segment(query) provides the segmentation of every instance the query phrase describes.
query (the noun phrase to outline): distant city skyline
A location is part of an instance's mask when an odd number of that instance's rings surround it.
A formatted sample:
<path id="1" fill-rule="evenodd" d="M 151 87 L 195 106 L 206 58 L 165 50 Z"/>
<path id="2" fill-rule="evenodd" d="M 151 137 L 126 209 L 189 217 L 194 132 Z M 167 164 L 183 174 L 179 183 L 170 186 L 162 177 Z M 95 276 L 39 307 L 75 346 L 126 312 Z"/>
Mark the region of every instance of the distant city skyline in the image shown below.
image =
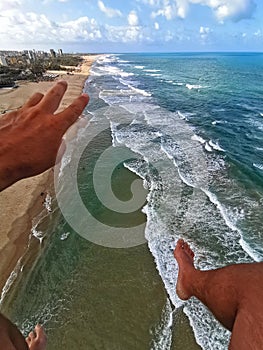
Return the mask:
<path id="1" fill-rule="evenodd" d="M 56 50 L 62 48 L 64 52 L 160 52 L 193 51 L 263 51 L 263 2 L 259 0 L 125 0 L 39 0 L 0 0 L 0 7 L 1 26 L 0 31 L 0 50 L 15 50 L 32 49 L 49 51 L 50 47 Z"/>

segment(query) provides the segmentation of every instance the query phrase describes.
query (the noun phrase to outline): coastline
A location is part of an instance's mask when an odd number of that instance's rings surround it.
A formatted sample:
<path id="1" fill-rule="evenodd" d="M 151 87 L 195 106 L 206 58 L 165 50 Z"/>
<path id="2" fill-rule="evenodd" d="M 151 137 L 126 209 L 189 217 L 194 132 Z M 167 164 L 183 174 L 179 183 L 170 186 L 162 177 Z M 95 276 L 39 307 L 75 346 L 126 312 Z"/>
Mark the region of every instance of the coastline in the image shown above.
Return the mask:
<path id="1" fill-rule="evenodd" d="M 27 248 L 32 226 L 32 221 L 45 207 L 45 199 L 47 195 L 53 193 L 53 168 L 37 176 L 21 180 L 0 193 L 0 219 L 1 223 L 0 230 L 0 290 L 2 291 L 8 278 L 14 269 L 20 259 L 24 254 Z M 10 90 L 4 90 L 0 92 L 0 114 L 6 111 L 16 109 L 23 105 L 34 92 L 40 92 L 44 93 L 58 80 L 66 80 L 68 83 L 68 89 L 59 107 L 58 111 L 64 108 L 71 103 L 74 98 L 81 94 L 91 66 L 98 56 L 94 55 L 87 55 L 82 56 L 84 60 L 81 65 L 73 74 L 69 74 L 65 71 L 57 71 L 58 76 L 54 81 L 30 82 L 23 82 L 18 88 Z"/>

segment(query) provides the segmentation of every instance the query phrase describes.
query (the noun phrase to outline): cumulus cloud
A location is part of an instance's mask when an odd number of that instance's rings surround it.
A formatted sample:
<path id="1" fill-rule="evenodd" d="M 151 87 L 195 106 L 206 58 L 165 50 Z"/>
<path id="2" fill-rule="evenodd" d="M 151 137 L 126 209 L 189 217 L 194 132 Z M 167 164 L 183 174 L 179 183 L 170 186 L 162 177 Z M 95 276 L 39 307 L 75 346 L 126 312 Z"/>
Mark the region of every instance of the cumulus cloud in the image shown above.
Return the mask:
<path id="1" fill-rule="evenodd" d="M 101 11 L 107 15 L 105 16 L 111 17 L 109 18 L 116 17 L 121 17 L 122 15 L 121 11 L 117 9 L 113 9 L 105 6 L 106 5 L 102 2 L 104 1 L 99 0 L 98 2 L 98 6 Z"/>
<path id="2" fill-rule="evenodd" d="M 251 18 L 254 12 L 256 5 L 254 0 L 164 0 L 160 1 L 150 0 L 141 0 L 151 6 L 157 8 L 152 13 L 152 18 L 156 18 L 158 16 L 164 16 L 167 20 L 171 20 L 172 18 L 177 17 L 184 19 L 187 15 L 189 8 L 192 4 L 197 4 L 209 7 L 213 12 L 218 20 L 219 21 L 223 21 L 227 19 L 231 19 L 234 21 L 238 21 L 247 18 Z"/>
<path id="3" fill-rule="evenodd" d="M 123 43 L 125 44 L 133 42 L 139 43 L 152 41 L 152 38 L 147 28 L 139 26 L 112 26 L 106 25 L 105 29 L 105 36 L 109 42 Z"/>
<path id="4" fill-rule="evenodd" d="M 180 17 L 177 6 L 175 3 L 169 0 L 163 0 L 163 3 L 161 7 L 157 11 L 153 11 L 151 15 L 152 18 L 157 18 L 155 17 L 161 16 L 165 17 L 167 20 L 171 20 L 173 18 L 177 16 Z M 180 9 L 179 10 L 180 12 Z"/>
<path id="5" fill-rule="evenodd" d="M 0 42 L 4 43 L 7 42 L 10 44 L 15 43 L 26 44 L 27 46 L 36 44 L 59 43 L 77 42 L 81 41 L 85 42 L 90 41 L 98 41 L 102 39 L 101 29 L 96 20 L 85 16 L 72 21 L 58 22 L 51 21 L 44 14 L 40 15 L 33 12 L 29 12 L 24 14 L 17 10 L 8 10 L 1 14 Z"/>
<path id="6" fill-rule="evenodd" d="M 127 20 L 128 18 L 128 22 L 130 26 L 138 26 L 139 22 L 138 16 L 135 10 L 132 10 L 128 15 Z"/>
<path id="7" fill-rule="evenodd" d="M 22 0 L 1 0 L 0 3 L 0 9 L 1 13 L 3 11 L 9 10 L 13 8 L 17 8 L 21 6 L 22 4 Z"/>
<path id="8" fill-rule="evenodd" d="M 1 43 L 8 43 L 8 47 L 17 47 L 18 42 L 20 47 L 33 47 L 37 45 L 45 46 L 54 44 L 65 45 L 63 44 L 86 43 L 111 42 L 120 43 L 149 42 L 153 40 L 153 34 L 150 29 L 139 25 L 138 17 L 135 11 L 129 12 L 129 24 L 122 26 L 118 26 L 100 25 L 95 19 L 85 16 L 69 21 L 63 21 L 59 22 L 51 21 L 47 16 L 38 14 L 33 12 L 22 13 L 16 9 L 12 9 L 1 13 L 0 40 Z"/>

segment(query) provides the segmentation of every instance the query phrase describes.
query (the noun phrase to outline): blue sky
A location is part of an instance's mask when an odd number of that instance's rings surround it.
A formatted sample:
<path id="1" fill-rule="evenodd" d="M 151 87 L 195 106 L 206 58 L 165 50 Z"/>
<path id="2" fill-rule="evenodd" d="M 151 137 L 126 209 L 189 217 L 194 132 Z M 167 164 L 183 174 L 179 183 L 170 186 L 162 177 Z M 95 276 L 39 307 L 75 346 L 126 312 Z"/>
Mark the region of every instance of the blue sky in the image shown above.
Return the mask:
<path id="1" fill-rule="evenodd" d="M 41 49 L 45 50 L 62 48 L 66 52 L 149 52 L 206 51 L 263 51 L 263 0 L 82 0 L 0 0 L 0 50 L 13 49 Z"/>

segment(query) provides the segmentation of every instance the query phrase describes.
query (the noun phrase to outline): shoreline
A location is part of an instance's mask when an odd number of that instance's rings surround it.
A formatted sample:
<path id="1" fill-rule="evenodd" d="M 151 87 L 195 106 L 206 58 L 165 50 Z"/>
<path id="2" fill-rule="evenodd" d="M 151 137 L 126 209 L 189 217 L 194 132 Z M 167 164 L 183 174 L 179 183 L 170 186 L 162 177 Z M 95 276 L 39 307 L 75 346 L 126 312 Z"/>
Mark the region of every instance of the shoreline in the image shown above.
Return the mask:
<path id="1" fill-rule="evenodd" d="M 19 260 L 25 253 L 28 247 L 29 238 L 31 234 L 33 219 L 42 212 L 45 207 L 45 199 L 48 194 L 53 196 L 53 169 L 49 169 L 44 173 L 37 176 L 21 180 L 0 193 L 0 219 L 1 223 L 0 230 L 0 290 L 2 291 L 10 275 L 15 268 Z M 84 60 L 76 72 L 69 74 L 64 71 L 56 72 L 59 76 L 53 81 L 29 82 L 22 82 L 18 88 L 0 92 L 0 114 L 6 111 L 16 109 L 23 105 L 34 92 L 40 92 L 45 93 L 57 80 L 66 80 L 68 83 L 68 88 L 58 110 L 59 111 L 71 103 L 73 99 L 81 94 L 85 83 L 88 77 L 90 68 L 93 62 L 97 59 L 99 55 L 87 55 L 82 56 Z"/>

